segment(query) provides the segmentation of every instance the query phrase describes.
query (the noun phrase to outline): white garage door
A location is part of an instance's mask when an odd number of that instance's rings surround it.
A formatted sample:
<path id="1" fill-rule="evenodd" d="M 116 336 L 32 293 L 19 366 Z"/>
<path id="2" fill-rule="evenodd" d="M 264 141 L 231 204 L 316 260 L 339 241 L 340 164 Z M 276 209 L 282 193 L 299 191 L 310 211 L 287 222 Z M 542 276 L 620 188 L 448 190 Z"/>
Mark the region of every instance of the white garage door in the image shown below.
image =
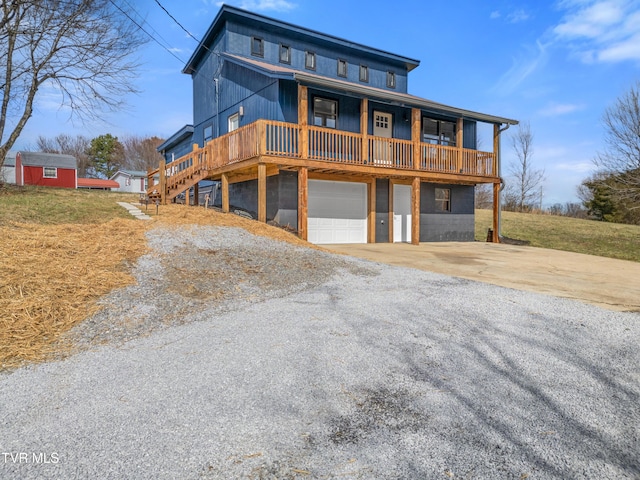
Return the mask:
<path id="1" fill-rule="evenodd" d="M 308 239 L 311 243 L 320 244 L 345 243 L 367 243 L 367 185 L 363 183 L 327 181 L 321 180 L 308 180 Z"/>

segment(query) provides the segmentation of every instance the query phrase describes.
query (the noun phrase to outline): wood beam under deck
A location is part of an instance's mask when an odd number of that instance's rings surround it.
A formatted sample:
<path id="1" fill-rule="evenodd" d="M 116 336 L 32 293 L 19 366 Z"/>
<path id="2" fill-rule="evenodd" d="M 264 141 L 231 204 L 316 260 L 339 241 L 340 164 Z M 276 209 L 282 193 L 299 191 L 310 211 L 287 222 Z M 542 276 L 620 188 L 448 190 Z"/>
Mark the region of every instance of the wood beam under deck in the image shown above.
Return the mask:
<path id="1" fill-rule="evenodd" d="M 222 205 L 222 209 L 223 213 L 229 213 L 229 185 L 228 176 L 225 172 L 221 176 L 221 189 Z"/>
<path id="2" fill-rule="evenodd" d="M 392 168 L 383 166 L 344 164 L 333 162 L 285 157 L 264 155 L 255 157 L 209 171 L 207 178 L 215 180 L 220 179 L 222 174 L 227 174 L 230 182 L 233 177 L 235 182 L 249 180 L 257 178 L 255 173 L 251 177 L 251 171 L 255 172 L 255 168 L 259 162 L 268 165 L 268 174 L 276 174 L 278 169 L 296 171 L 301 167 L 306 167 L 311 171 L 336 175 L 357 175 L 365 177 L 386 178 L 403 178 L 407 179 L 420 178 L 423 182 L 454 184 L 475 185 L 481 183 L 500 183 L 500 178 L 472 175 Z M 246 174 L 246 178 L 241 176 Z"/>
<path id="3" fill-rule="evenodd" d="M 414 245 L 419 245 L 420 241 L 420 179 L 416 177 L 413 179 L 411 187 L 411 210 L 412 214 L 411 229 L 411 243 Z"/>
<path id="4" fill-rule="evenodd" d="M 297 206 L 298 210 L 298 235 L 303 240 L 308 240 L 308 169 L 302 166 L 298 171 L 298 202 Z"/>
<path id="5" fill-rule="evenodd" d="M 265 163 L 259 163 L 257 168 L 258 190 L 257 208 L 258 214 L 258 222 L 266 223 L 267 202 L 266 185 L 266 171 L 267 169 Z"/>

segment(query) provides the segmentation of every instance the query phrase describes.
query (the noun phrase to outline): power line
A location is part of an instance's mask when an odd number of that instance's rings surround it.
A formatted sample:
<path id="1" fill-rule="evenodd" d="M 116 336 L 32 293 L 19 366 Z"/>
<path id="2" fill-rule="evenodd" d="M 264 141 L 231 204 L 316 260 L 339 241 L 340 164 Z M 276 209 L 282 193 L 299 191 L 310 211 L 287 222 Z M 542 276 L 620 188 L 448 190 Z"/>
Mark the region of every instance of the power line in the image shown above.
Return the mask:
<path id="1" fill-rule="evenodd" d="M 132 22 L 142 31 L 150 38 L 170 54 L 175 58 L 182 63 L 185 62 L 180 58 L 173 52 L 146 30 L 124 10 L 112 0 L 109 0 L 112 5 L 113 5 Z"/>
<path id="2" fill-rule="evenodd" d="M 151 25 L 142 14 L 135 9 L 128 0 L 121 0 L 128 6 L 130 10 L 137 14 L 140 19 L 142 24 L 146 24 L 153 32 L 156 36 L 160 38 L 163 42 L 169 49 L 173 49 L 172 45 Z"/>
<path id="3" fill-rule="evenodd" d="M 210 49 L 183 26 L 165 7 L 161 4 L 159 0 L 155 0 L 159 7 L 190 37 L 197 42 L 202 45 L 202 46 L 207 52 L 217 54 L 217 52 L 214 52 Z"/>
<path id="4" fill-rule="evenodd" d="M 187 30 L 170 12 L 161 4 L 159 0 L 155 0 L 155 1 L 162 10 L 188 35 L 197 42 L 200 43 L 200 40 L 198 39 Z"/>

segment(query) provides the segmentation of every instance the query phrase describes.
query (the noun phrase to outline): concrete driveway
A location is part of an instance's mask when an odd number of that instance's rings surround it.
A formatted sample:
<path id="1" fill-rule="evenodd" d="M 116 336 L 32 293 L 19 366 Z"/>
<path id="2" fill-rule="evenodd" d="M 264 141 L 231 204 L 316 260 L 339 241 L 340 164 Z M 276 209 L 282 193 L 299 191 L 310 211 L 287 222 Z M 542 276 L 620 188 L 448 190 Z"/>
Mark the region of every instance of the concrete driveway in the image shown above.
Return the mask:
<path id="1" fill-rule="evenodd" d="M 576 299 L 615 311 L 640 311 L 640 263 L 561 251 L 522 246 L 476 242 L 448 242 L 444 243 L 422 243 L 418 246 L 402 243 L 350 244 L 326 246 L 332 251 L 387 264 L 424 270 L 493 284 L 511 288 L 548 294 L 560 297 Z"/>

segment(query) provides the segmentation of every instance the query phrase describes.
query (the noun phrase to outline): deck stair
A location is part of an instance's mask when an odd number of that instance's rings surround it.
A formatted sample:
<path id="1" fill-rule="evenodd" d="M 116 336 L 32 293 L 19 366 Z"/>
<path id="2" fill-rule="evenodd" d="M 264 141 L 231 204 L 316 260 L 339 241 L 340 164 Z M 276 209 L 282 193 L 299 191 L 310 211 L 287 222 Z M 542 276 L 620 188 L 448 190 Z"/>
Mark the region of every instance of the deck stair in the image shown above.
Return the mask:
<path id="1" fill-rule="evenodd" d="M 160 174 L 161 169 L 164 170 L 165 176 L 160 175 L 161 180 L 159 184 L 154 184 L 150 185 L 147 191 L 147 196 L 150 202 L 154 202 L 157 200 L 167 202 L 173 200 L 179 195 L 185 192 L 209 176 L 209 172 L 206 165 L 202 162 L 197 162 L 177 172 L 173 172 L 172 164 L 164 165 L 157 169 L 153 172 L 149 172 L 149 179 L 155 174 Z"/>

